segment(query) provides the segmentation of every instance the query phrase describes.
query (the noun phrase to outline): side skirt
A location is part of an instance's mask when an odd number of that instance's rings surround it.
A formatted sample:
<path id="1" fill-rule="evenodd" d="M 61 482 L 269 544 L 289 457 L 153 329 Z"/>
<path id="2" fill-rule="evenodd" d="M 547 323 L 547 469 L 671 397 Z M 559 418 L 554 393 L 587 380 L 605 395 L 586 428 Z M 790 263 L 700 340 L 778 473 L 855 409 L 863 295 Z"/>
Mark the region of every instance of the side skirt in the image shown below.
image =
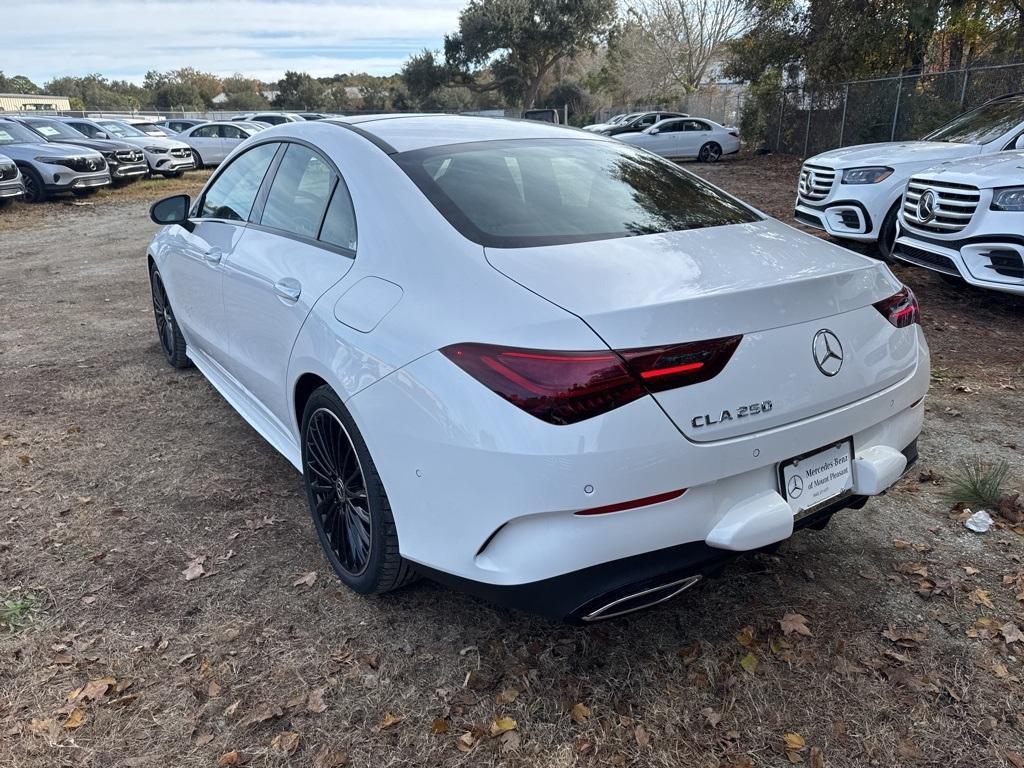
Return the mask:
<path id="1" fill-rule="evenodd" d="M 211 358 L 193 346 L 188 346 L 187 355 L 196 367 L 237 413 L 275 449 L 285 457 L 297 470 L 302 471 L 301 452 L 300 448 L 283 425 L 230 374 Z"/>

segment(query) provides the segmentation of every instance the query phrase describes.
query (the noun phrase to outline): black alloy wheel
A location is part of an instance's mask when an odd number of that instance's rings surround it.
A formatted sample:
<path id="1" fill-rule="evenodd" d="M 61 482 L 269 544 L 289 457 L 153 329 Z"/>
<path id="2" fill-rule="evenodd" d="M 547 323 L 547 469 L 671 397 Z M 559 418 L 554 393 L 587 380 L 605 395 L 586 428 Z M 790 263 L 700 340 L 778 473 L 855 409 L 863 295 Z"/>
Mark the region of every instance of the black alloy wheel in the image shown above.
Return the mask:
<path id="1" fill-rule="evenodd" d="M 22 170 L 23 183 L 26 191 L 24 198 L 27 202 L 35 203 L 44 201 L 47 196 L 41 177 L 33 168 L 23 167 Z"/>
<path id="2" fill-rule="evenodd" d="M 151 273 L 151 286 L 153 306 L 157 330 L 161 347 L 169 363 L 176 368 L 185 368 L 191 365 L 186 355 L 186 346 L 184 338 L 179 329 L 161 277 L 158 271 L 153 269 Z"/>
<path id="3" fill-rule="evenodd" d="M 698 156 L 699 161 L 704 162 L 717 162 L 720 158 L 722 154 L 721 146 L 714 142 L 708 142 L 700 148 Z"/>
<path id="4" fill-rule="evenodd" d="M 358 577 L 365 573 L 369 562 L 373 537 L 370 508 L 365 476 L 351 439 L 338 417 L 328 408 L 318 408 L 311 416 L 306 427 L 304 448 L 311 507 L 318 529 L 326 539 L 333 565 L 352 577 Z"/>

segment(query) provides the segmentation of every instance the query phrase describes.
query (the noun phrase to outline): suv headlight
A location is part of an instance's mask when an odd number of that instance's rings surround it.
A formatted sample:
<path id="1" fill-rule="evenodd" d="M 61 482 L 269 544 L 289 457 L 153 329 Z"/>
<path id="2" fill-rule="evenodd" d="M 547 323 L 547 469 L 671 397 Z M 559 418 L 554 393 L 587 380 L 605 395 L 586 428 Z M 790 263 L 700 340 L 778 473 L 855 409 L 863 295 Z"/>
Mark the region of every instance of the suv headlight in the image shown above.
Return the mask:
<path id="1" fill-rule="evenodd" d="M 164 154 L 168 152 L 168 149 L 159 147 L 152 146 L 148 146 L 144 148 L 148 152 L 158 154 Z"/>
<path id="2" fill-rule="evenodd" d="M 871 166 L 869 167 L 850 168 L 843 171 L 841 183 L 846 184 L 871 184 L 878 183 L 889 177 L 893 172 L 893 168 L 882 166 Z"/>
<path id="3" fill-rule="evenodd" d="M 993 198 L 990 209 L 1000 211 L 1024 211 L 1024 187 L 1007 187 L 994 190 Z"/>

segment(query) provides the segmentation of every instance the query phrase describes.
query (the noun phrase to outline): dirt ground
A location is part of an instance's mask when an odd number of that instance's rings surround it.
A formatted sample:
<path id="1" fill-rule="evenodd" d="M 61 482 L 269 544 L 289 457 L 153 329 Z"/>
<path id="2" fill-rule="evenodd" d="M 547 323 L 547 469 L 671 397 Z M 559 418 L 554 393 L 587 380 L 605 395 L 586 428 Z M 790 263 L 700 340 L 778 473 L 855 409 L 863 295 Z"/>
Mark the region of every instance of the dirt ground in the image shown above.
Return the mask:
<path id="1" fill-rule="evenodd" d="M 496 608 L 425 581 L 383 599 L 362 599 L 340 588 L 322 557 L 308 517 L 299 475 L 237 416 L 196 371 L 178 372 L 164 364 L 154 333 L 145 266 L 149 202 L 171 191 L 200 186 L 198 173 L 182 180 L 102 193 L 88 205 L 19 206 L 0 214 L 0 761 L 3 768 L 222 766 L 642 766 L 738 768 L 757 766 L 1024 766 L 1024 637 L 1024 528 L 1000 527 L 982 535 L 967 531 L 942 494 L 960 459 L 975 456 L 1011 462 L 1010 486 L 1020 491 L 1024 477 L 1024 301 L 951 285 L 917 269 L 894 267 L 920 297 L 935 367 L 918 467 L 897 489 L 858 512 L 842 512 L 826 530 L 800 532 L 775 555 L 744 556 L 714 579 L 661 608 L 611 623 L 579 629 Z M 771 157 L 735 159 L 693 169 L 787 222 L 790 218 L 797 162 Z"/>

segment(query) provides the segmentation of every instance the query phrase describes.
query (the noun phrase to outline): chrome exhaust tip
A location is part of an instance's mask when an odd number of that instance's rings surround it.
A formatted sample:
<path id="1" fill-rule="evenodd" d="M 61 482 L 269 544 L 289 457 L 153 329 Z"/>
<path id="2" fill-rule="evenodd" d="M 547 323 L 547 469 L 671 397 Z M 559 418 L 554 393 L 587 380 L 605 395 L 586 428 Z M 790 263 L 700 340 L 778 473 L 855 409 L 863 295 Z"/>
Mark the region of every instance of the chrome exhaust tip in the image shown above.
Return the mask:
<path id="1" fill-rule="evenodd" d="M 669 600 L 677 596 L 694 585 L 702 579 L 702 574 L 696 574 L 688 577 L 645 589 L 617 598 L 582 616 L 580 620 L 586 623 L 591 623 L 611 619 L 649 608 L 653 606 Z"/>

